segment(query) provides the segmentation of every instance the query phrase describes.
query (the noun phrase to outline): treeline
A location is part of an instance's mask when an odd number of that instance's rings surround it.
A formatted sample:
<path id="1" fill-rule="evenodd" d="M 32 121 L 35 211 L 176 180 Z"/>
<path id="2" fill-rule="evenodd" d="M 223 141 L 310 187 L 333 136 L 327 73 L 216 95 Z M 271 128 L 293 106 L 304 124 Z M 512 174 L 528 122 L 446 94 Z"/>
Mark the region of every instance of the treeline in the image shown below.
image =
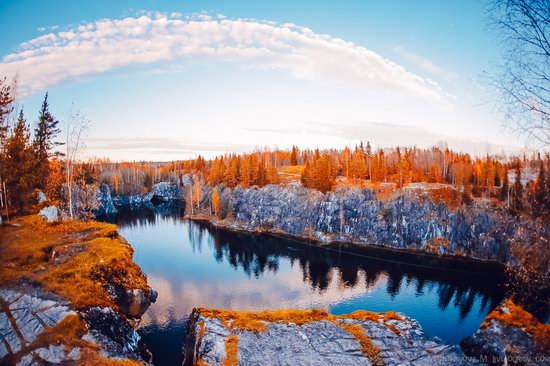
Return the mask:
<path id="1" fill-rule="evenodd" d="M 9 83 L 5 78 L 0 81 L 0 213 L 9 217 L 9 213 L 23 214 L 36 211 L 46 205 L 56 205 L 65 216 L 82 218 L 93 216 L 93 212 L 100 205 L 96 193 L 95 164 L 79 162 L 79 156 L 88 122 L 83 114 L 72 106 L 64 120 L 62 134 L 60 121 L 51 113 L 47 92 L 38 113 L 38 118 L 32 131 L 24 109 L 16 107 L 16 82 Z"/>
<path id="2" fill-rule="evenodd" d="M 56 140 L 56 136 L 61 132 L 58 126 L 59 122 L 50 112 L 47 93 L 38 114 L 38 121 L 32 134 L 23 108 L 18 111 L 14 111 L 15 97 L 15 85 L 8 83 L 5 78 L 0 81 L 0 177 L 2 192 L 0 200 L 1 206 L 7 211 L 9 205 L 17 211 L 22 212 L 36 199 L 35 190 L 48 191 L 52 192 L 59 189 L 58 182 L 64 180 L 55 174 L 61 174 L 57 158 L 59 154 L 54 151 L 59 144 Z M 17 116 L 14 122 L 10 124 L 10 118 L 13 114 Z"/>
<path id="3" fill-rule="evenodd" d="M 453 152 L 446 147 L 434 147 L 427 149 L 397 147 L 373 150 L 370 144 L 361 143 L 352 149 L 348 148 L 341 150 L 332 149 L 323 151 L 306 149 L 302 150 L 295 146 L 291 150 L 259 151 L 248 154 L 219 156 L 211 160 L 206 160 L 200 156 L 196 159 L 180 162 L 185 172 L 200 172 L 212 186 L 220 184 L 231 187 L 239 186 L 243 187 L 260 186 L 280 183 L 283 167 L 299 167 L 293 171 L 301 171 L 299 178 L 304 186 L 327 192 L 340 185 L 362 185 L 369 182 L 371 188 L 377 187 L 376 183 L 389 183 L 398 189 L 409 183 L 439 183 L 452 185 L 462 190 L 465 203 L 471 202 L 472 197 L 483 197 L 502 202 L 514 215 L 518 216 L 525 211 L 537 217 L 550 215 L 550 156 L 537 155 L 518 157 L 506 160 L 490 156 L 474 158 L 469 154 Z M 522 178 L 522 174 L 528 174 L 527 179 Z"/>
<path id="4" fill-rule="evenodd" d="M 454 152 L 445 147 L 434 147 L 427 149 L 402 147 L 375 149 L 368 142 L 351 148 L 324 150 L 299 149 L 295 146 L 289 150 L 265 150 L 244 154 L 228 154 L 207 160 L 200 155 L 195 159 L 166 163 L 115 163 L 100 161 L 94 163 L 98 181 L 109 184 L 117 194 L 136 194 L 148 191 L 155 182 L 166 181 L 181 184 L 183 173 L 199 173 L 210 186 L 242 187 L 261 186 L 272 184 L 291 181 L 301 181 L 304 186 L 327 192 L 341 185 L 356 185 L 379 189 L 381 182 L 390 187 L 400 188 L 410 183 L 439 183 L 452 185 L 462 191 L 463 202 L 468 203 L 474 198 L 484 198 L 502 202 L 515 216 L 527 211 L 536 216 L 548 215 L 550 196 L 550 157 L 537 154 L 506 159 L 489 156 L 475 158 L 468 154 Z"/>

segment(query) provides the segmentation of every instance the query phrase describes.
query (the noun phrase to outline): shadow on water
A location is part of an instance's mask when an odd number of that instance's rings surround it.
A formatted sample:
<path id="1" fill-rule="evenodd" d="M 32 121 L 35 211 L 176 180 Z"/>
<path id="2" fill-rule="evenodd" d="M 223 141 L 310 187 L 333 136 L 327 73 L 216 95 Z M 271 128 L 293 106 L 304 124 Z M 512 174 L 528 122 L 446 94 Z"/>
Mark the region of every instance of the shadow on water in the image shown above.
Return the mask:
<path id="1" fill-rule="evenodd" d="M 418 320 L 428 335 L 437 336 L 449 343 L 456 343 L 476 330 L 488 312 L 498 305 L 504 297 L 502 276 L 497 273 L 484 275 L 446 270 L 444 262 L 439 268 L 430 268 L 388 260 L 370 257 L 368 251 L 347 247 L 344 252 L 335 247 L 327 248 L 263 234 L 240 233 L 217 229 L 207 224 L 191 222 L 183 219 L 183 206 L 163 204 L 133 209 L 123 208 L 117 215 L 100 218 L 118 224 L 121 232 L 135 248 L 134 258 L 148 276 L 149 284 L 159 290 L 159 299 L 144 316 L 140 332 L 153 352 L 155 363 L 159 365 L 171 365 L 179 363 L 185 320 L 194 306 L 255 310 L 283 307 L 305 308 L 322 307 L 337 315 L 361 309 L 379 311 L 398 310 Z"/>

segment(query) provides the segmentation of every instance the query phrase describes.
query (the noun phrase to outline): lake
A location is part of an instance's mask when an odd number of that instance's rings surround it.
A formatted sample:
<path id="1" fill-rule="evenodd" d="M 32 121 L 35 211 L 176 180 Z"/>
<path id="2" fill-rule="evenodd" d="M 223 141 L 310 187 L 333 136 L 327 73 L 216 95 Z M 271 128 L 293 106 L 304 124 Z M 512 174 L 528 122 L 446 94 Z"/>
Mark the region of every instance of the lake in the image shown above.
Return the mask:
<path id="1" fill-rule="evenodd" d="M 184 219 L 182 207 L 171 205 L 133 209 L 126 208 L 106 219 L 119 225 L 119 232 L 129 241 L 135 250 L 134 259 L 147 275 L 149 284 L 159 292 L 158 299 L 143 316 L 139 331 L 152 351 L 156 365 L 179 365 L 187 317 L 194 307 L 207 307 L 246 310 L 257 310 L 284 308 L 324 308 L 335 314 L 343 314 L 362 309 L 374 311 L 399 311 L 418 320 L 427 334 L 438 337 L 448 343 L 458 343 L 461 339 L 474 333 L 485 317 L 503 298 L 502 279 L 498 276 L 483 276 L 423 267 L 371 257 L 368 251 L 350 252 L 262 234 L 234 233 Z"/>

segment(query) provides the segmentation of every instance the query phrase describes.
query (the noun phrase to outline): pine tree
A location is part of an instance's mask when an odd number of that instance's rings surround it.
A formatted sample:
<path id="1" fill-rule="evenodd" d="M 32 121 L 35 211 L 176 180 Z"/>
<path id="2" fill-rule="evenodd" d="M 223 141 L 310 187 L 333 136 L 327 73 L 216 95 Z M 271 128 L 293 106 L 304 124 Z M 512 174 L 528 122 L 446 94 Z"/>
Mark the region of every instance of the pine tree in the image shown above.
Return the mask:
<path id="1" fill-rule="evenodd" d="M 294 166 L 297 165 L 298 165 L 298 149 L 297 147 L 293 145 L 292 150 L 290 157 L 290 165 Z"/>
<path id="2" fill-rule="evenodd" d="M 6 140 L 8 136 L 8 118 L 7 118 L 13 109 L 12 105 L 14 101 L 13 92 L 10 85 L 7 84 L 6 78 L 0 80 L 0 186 L 5 178 L 5 163 L 6 158 L 5 153 Z M 0 201 L 3 205 L 4 196 L 0 197 Z M 1 188 L 0 192 L 2 192 Z"/>
<path id="3" fill-rule="evenodd" d="M 30 143 L 30 133 L 24 115 L 23 110 L 21 110 L 17 121 L 14 127 L 11 135 L 7 138 L 6 145 L 6 184 L 11 204 L 17 208 L 20 212 L 24 211 L 30 200 L 35 183 L 33 172 L 33 158 Z"/>
<path id="4" fill-rule="evenodd" d="M 518 165 L 516 169 L 515 181 L 512 187 L 512 194 L 510 206 L 510 211 L 514 216 L 519 217 L 523 209 L 523 186 L 521 183 L 521 167 L 518 161 Z"/>
<path id="5" fill-rule="evenodd" d="M 312 188 L 313 183 L 312 174 L 312 168 L 309 160 L 306 160 L 305 168 L 304 169 L 301 176 L 301 181 L 304 187 L 308 188 Z"/>
<path id="6" fill-rule="evenodd" d="M 544 163 L 542 159 L 539 159 L 539 173 L 535 185 L 534 192 L 532 198 L 532 204 L 531 204 L 534 217 L 539 217 L 547 214 L 546 207 L 550 198 L 547 191 L 548 187 L 546 180 L 546 175 L 544 167 Z"/>
<path id="7" fill-rule="evenodd" d="M 270 164 L 267 170 L 267 179 L 269 184 L 279 184 L 280 182 L 280 180 L 278 172 L 276 167 Z"/>
<path id="8" fill-rule="evenodd" d="M 368 172 L 368 179 L 371 180 L 372 180 L 372 149 L 369 141 L 367 142 L 366 151 L 366 156 Z"/>
<path id="9" fill-rule="evenodd" d="M 232 188 L 236 186 L 238 184 L 239 180 L 239 173 L 240 159 L 236 156 L 234 155 L 230 158 L 227 169 L 226 168 L 225 173 L 224 182 L 225 182 L 227 186 Z"/>
<path id="10" fill-rule="evenodd" d="M 504 202 L 508 203 L 509 186 L 508 173 L 507 169 L 505 168 L 504 167 L 503 176 L 502 185 L 500 189 L 500 200 Z"/>
<path id="11" fill-rule="evenodd" d="M 5 146 L 6 139 L 8 134 L 8 129 L 7 116 L 11 113 L 13 109 L 12 104 L 14 102 L 14 98 L 12 93 L 11 86 L 7 84 L 6 78 L 0 80 L 0 147 Z"/>
<path id="12" fill-rule="evenodd" d="M 264 162 L 265 161 L 261 160 L 260 161 L 257 165 L 257 167 L 255 177 L 255 185 L 262 187 L 266 185 L 267 183 L 267 173 Z"/>
<path id="13" fill-rule="evenodd" d="M 59 121 L 53 117 L 49 110 L 48 97 L 48 93 L 46 93 L 40 112 L 37 126 L 35 130 L 34 143 L 34 148 L 37 168 L 36 169 L 38 181 L 38 187 L 43 189 L 46 185 L 49 169 L 49 157 L 57 154 L 54 154 L 53 150 L 56 146 L 63 145 L 60 143 L 55 141 L 56 136 L 61 132 L 58 126 Z"/>

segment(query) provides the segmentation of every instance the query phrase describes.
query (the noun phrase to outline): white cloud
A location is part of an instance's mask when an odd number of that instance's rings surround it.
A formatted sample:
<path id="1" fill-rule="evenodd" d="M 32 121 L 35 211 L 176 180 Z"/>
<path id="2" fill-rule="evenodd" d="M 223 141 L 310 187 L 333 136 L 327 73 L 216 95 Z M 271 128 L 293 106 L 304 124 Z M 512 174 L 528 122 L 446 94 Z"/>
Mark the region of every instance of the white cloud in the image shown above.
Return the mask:
<path id="1" fill-rule="evenodd" d="M 395 46 L 394 51 L 406 58 L 409 61 L 419 67 L 435 75 L 446 78 L 447 80 L 452 81 L 458 79 L 458 75 L 454 72 L 445 70 L 430 60 L 412 52 L 400 46 Z"/>
<path id="2" fill-rule="evenodd" d="M 0 64 L 0 75 L 14 75 L 18 72 L 22 95 L 27 95 L 46 89 L 59 83 L 132 65 L 172 62 L 194 56 L 206 56 L 245 62 L 250 67 L 287 70 L 293 77 L 302 79 L 358 85 L 378 91 L 382 90 L 394 93 L 404 93 L 446 103 L 447 95 L 437 84 L 409 72 L 399 65 L 366 48 L 328 35 L 318 34 L 309 29 L 292 24 L 278 24 L 259 21 L 204 16 L 182 19 L 155 13 L 120 19 L 104 19 L 84 24 L 56 33 L 52 32 L 22 43 L 17 52 L 5 56 Z"/>

